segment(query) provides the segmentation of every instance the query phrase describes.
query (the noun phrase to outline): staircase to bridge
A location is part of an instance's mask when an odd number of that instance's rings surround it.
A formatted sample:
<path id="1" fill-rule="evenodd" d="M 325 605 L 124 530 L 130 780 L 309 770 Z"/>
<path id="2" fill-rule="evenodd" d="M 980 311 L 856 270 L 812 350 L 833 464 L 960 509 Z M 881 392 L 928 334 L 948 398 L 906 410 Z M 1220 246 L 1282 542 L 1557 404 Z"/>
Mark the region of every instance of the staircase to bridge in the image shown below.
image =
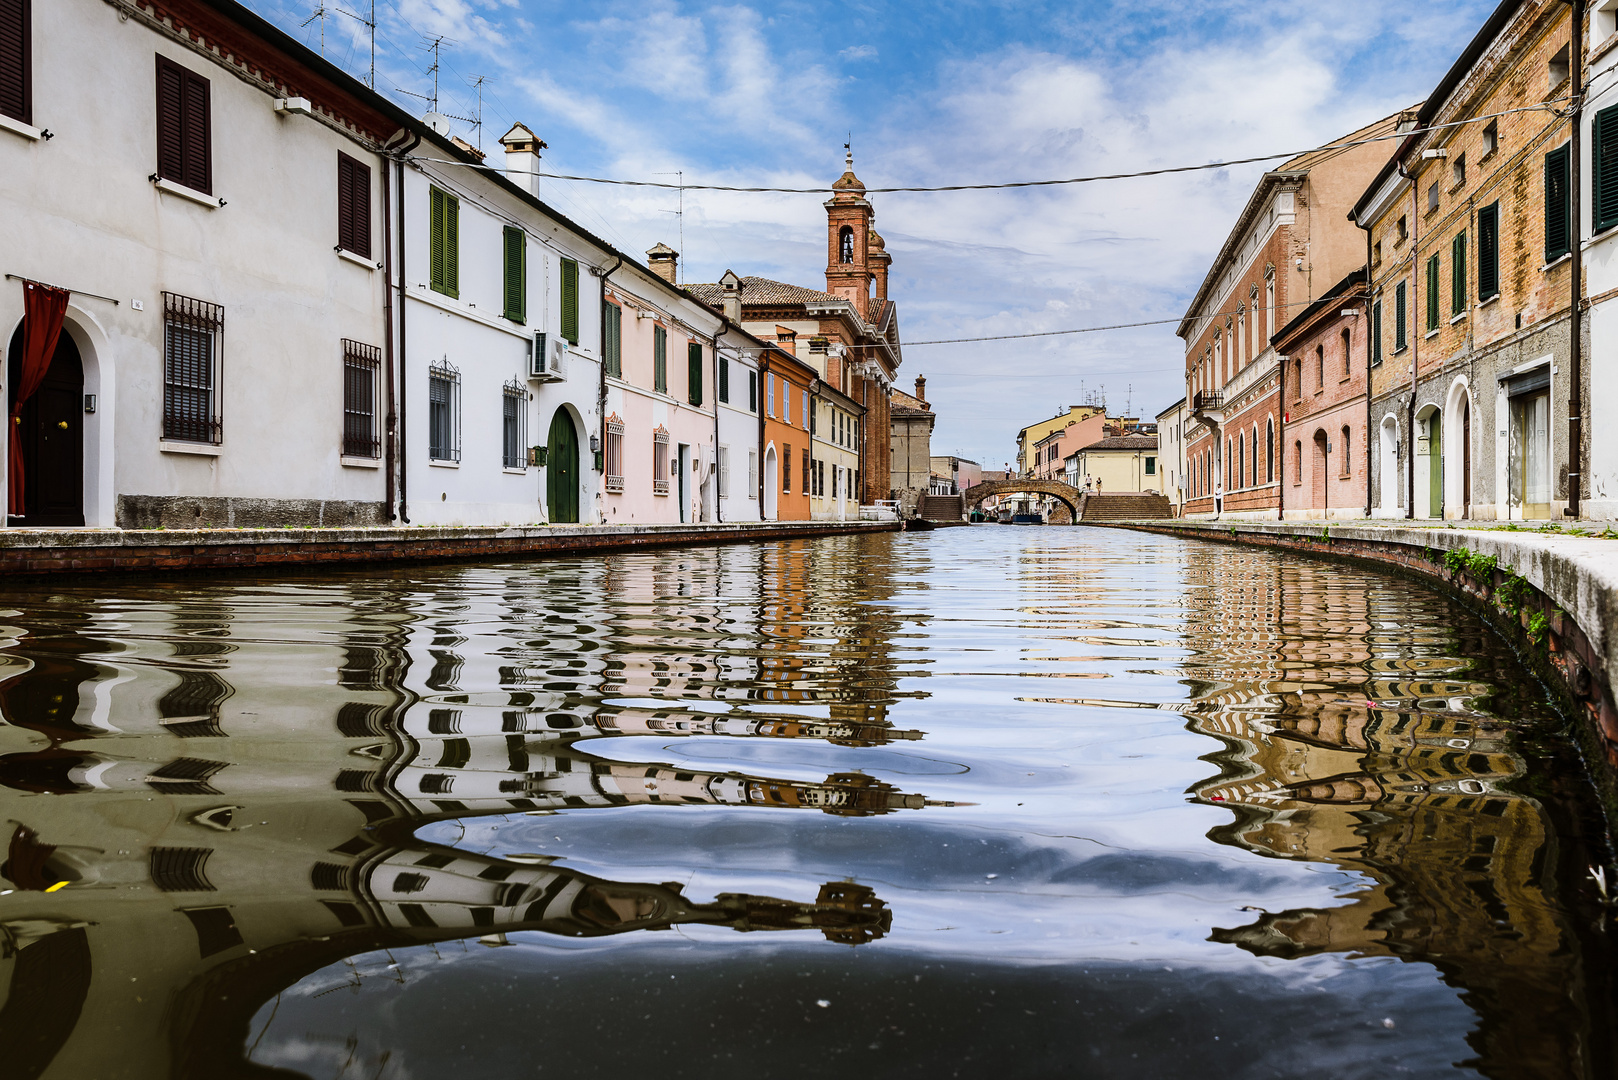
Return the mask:
<path id="1" fill-rule="evenodd" d="M 1090 493 L 1081 498 L 1079 518 L 1080 522 L 1092 522 L 1169 519 L 1173 517 L 1172 505 L 1164 495 L 1157 493 Z"/>
<path id="2" fill-rule="evenodd" d="M 964 499 L 962 495 L 939 495 L 927 494 L 920 497 L 917 504 L 917 516 L 929 521 L 938 522 L 961 522 L 965 516 Z"/>

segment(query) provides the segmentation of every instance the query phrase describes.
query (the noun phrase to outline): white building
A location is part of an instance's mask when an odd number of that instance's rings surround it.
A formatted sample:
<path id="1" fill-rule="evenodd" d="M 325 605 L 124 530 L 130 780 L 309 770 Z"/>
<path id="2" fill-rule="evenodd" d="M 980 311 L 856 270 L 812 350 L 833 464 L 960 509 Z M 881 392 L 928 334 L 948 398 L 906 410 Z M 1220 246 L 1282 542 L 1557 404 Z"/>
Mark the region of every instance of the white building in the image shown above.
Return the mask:
<path id="1" fill-rule="evenodd" d="M 761 521 L 759 457 L 761 387 L 759 382 L 758 359 L 761 343 L 731 320 L 719 339 L 716 407 L 718 419 L 718 491 L 720 520 L 726 522 Z"/>
<path id="2" fill-rule="evenodd" d="M 1187 457 L 1185 447 L 1185 434 L 1188 416 L 1186 398 L 1181 399 L 1156 415 L 1158 439 L 1158 468 L 1161 474 L 1161 491 L 1170 501 L 1176 516 L 1180 516 L 1186 497 Z"/>
<path id="3" fill-rule="evenodd" d="M 1605 519 L 1618 518 L 1618 427 L 1601 421 L 1603 404 L 1618 400 L 1618 371 L 1610 360 L 1618 346 L 1618 212 L 1614 211 L 1613 191 L 1618 189 L 1618 159 L 1612 152 L 1618 142 L 1618 50 L 1598 51 L 1618 33 L 1618 0 L 1594 0 L 1589 5 L 1589 62 L 1586 72 L 1585 108 L 1582 115 L 1580 209 L 1577 237 L 1590 237 L 1584 252 L 1585 280 L 1584 295 L 1589 297 L 1587 341 L 1583 362 L 1589 397 L 1583 403 L 1583 435 L 1587 445 L 1582 492 L 1581 516 Z"/>

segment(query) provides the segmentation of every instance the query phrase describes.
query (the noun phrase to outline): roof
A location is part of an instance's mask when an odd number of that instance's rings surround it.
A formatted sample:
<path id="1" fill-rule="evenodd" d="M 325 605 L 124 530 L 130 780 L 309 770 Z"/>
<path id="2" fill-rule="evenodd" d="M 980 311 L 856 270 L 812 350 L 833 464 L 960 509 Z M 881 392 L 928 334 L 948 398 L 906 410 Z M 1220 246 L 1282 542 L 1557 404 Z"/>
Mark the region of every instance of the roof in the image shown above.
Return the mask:
<path id="1" fill-rule="evenodd" d="M 1182 397 L 1166 408 L 1155 414 L 1159 419 L 1168 414 L 1184 406 L 1187 400 L 1183 395 Z"/>
<path id="2" fill-rule="evenodd" d="M 1116 450 L 1121 451 L 1132 451 L 1154 449 L 1159 445 L 1157 435 L 1126 435 L 1107 437 L 1081 448 L 1081 452 Z"/>
<path id="3" fill-rule="evenodd" d="M 793 305 L 844 301 L 845 299 L 826 292 L 754 276 L 741 277 L 743 305 Z M 721 307 L 724 291 L 720 284 L 686 284 L 685 289 L 701 301 L 715 308 Z"/>
<path id="4" fill-rule="evenodd" d="M 891 411 L 898 413 L 931 413 L 930 408 L 918 398 L 901 390 L 891 389 L 890 394 Z"/>

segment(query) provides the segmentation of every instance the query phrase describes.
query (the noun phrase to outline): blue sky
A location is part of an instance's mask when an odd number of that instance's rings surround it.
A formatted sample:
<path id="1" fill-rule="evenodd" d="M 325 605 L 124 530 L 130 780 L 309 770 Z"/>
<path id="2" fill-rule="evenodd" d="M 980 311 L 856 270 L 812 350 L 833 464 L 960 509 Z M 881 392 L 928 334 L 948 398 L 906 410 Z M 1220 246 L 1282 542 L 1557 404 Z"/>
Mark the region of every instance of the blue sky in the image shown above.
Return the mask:
<path id="1" fill-rule="evenodd" d="M 561 3 L 530 0 L 378 0 L 378 87 L 418 113 L 426 105 L 398 91 L 429 92 L 425 36 L 445 34 L 440 110 L 470 117 L 477 106 L 469 78 L 485 74 L 484 149 L 518 119 L 550 143 L 545 163 L 557 172 L 641 179 L 779 186 L 826 184 L 841 172 L 843 142 L 852 134 L 856 171 L 867 185 L 975 183 L 1106 173 L 1225 160 L 1312 147 L 1422 99 L 1494 6 L 1482 0 L 1266 4 L 1220 0 L 938 3 Z M 907 342 L 1178 318 L 1182 314 L 1263 165 L 1177 176 L 1025 191 L 876 195 L 877 225 L 894 257 L 891 289 Z M 938 422 L 932 446 L 998 467 L 1012 455 L 1017 429 L 1103 388 L 1111 411 L 1150 416 L 1182 395 L 1183 350 L 1172 324 L 1136 330 L 975 344 L 906 347 L 901 386 L 924 373 Z M 664 241 L 682 250 L 686 281 L 716 281 L 725 269 L 822 287 L 825 217 L 818 196 L 686 192 L 681 243 L 676 194 L 546 180 L 546 200 L 632 254 Z M 355 20 L 334 12 L 325 23 L 327 57 L 363 77 L 369 49 Z M 315 0 L 245 0 L 250 6 L 312 46 L 320 44 Z M 359 12 L 369 0 L 336 5 Z"/>

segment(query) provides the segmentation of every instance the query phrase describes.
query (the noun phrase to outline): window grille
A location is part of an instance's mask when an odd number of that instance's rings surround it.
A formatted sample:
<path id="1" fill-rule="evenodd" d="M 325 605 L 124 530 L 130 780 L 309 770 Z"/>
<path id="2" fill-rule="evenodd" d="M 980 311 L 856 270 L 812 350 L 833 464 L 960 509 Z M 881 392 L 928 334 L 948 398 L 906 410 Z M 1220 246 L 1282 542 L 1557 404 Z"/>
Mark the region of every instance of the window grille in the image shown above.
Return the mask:
<path id="1" fill-rule="evenodd" d="M 458 369 L 449 363 L 446 359 L 432 364 L 429 370 L 429 457 L 433 460 L 459 462 L 461 453 L 460 438 L 460 378 Z"/>
<path id="2" fill-rule="evenodd" d="M 163 292 L 165 326 L 163 438 L 173 440 L 220 444 L 222 431 L 219 402 L 223 315 L 223 307 L 203 301 Z"/>
<path id="3" fill-rule="evenodd" d="M 791 484 L 793 461 L 791 444 L 783 444 L 782 465 L 782 493 L 791 493 Z"/>
<path id="4" fill-rule="evenodd" d="M 729 472 L 728 447 L 720 446 L 717 450 L 718 494 L 722 499 L 729 496 Z"/>
<path id="5" fill-rule="evenodd" d="M 523 384 L 515 380 L 509 380 L 503 385 L 502 426 L 503 468 L 527 470 L 527 408 L 528 394 Z"/>
<path id="6" fill-rule="evenodd" d="M 749 450 L 748 459 L 748 498 L 756 500 L 758 489 L 758 459 L 756 450 Z"/>
<path id="7" fill-rule="evenodd" d="M 653 446 L 654 452 L 653 475 L 653 495 L 668 495 L 670 490 L 669 471 L 669 432 L 659 426 L 654 432 Z"/>
<path id="8" fill-rule="evenodd" d="M 811 489 L 812 462 L 807 448 L 802 456 L 803 464 L 802 486 L 800 490 L 808 494 Z"/>
<path id="9" fill-rule="evenodd" d="M 375 459 L 381 455 L 377 421 L 377 395 L 381 358 L 378 348 L 344 338 L 342 342 L 344 359 L 344 417 L 342 451 L 343 456 Z"/>
<path id="10" fill-rule="evenodd" d="M 624 488 L 623 441 L 625 427 L 614 415 L 606 421 L 606 453 L 605 487 L 608 492 L 622 492 Z"/>

